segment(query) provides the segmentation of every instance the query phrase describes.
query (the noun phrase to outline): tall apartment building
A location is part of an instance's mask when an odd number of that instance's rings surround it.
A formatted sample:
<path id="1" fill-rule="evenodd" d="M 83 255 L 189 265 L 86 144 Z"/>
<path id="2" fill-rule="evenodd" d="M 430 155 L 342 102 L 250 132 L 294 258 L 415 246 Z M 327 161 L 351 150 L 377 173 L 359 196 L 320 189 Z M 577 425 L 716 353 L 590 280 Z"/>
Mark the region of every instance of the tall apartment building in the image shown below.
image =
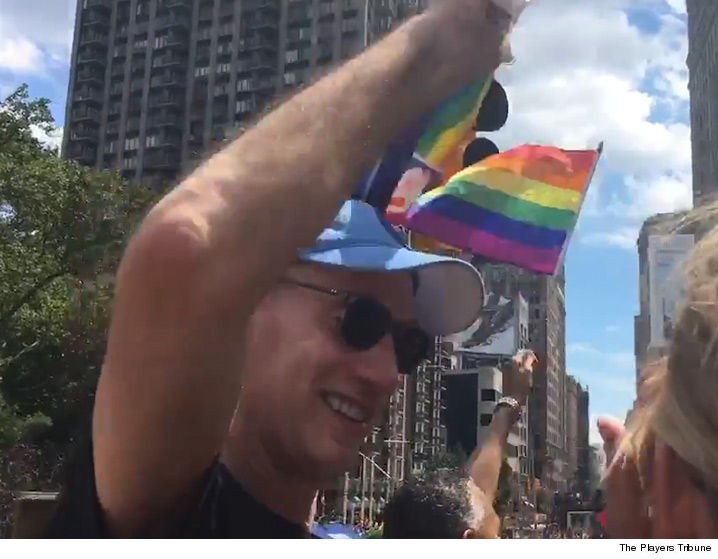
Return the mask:
<path id="1" fill-rule="evenodd" d="M 569 474 L 566 467 L 566 453 L 567 445 L 565 427 L 566 356 L 565 351 L 566 337 L 565 278 L 563 269 L 556 277 L 524 276 L 521 280 L 522 290 L 528 297 L 530 308 L 530 321 L 529 330 L 531 347 L 535 350 L 539 359 L 538 369 L 534 377 L 534 388 L 531 400 L 531 430 L 534 440 L 534 472 L 545 486 L 555 490 L 564 487 Z"/>
<path id="2" fill-rule="evenodd" d="M 424 0 L 78 0 L 62 151 L 65 157 L 96 168 L 118 169 L 127 178 L 161 187 L 203 156 L 209 148 L 226 137 L 228 131 L 247 123 L 277 95 L 300 85 L 354 55 L 411 14 L 423 8 Z"/>
<path id="3" fill-rule="evenodd" d="M 568 482 L 568 490 L 578 492 L 589 496 L 589 454 L 590 450 L 589 443 L 589 394 L 588 389 L 583 387 L 574 377 L 567 375 L 565 408 L 566 407 L 567 462 L 569 475 Z"/>
<path id="4" fill-rule="evenodd" d="M 567 446 L 567 469 L 573 478 L 578 468 L 578 389 L 579 385 L 577 380 L 573 376 L 567 375 L 566 379 L 565 404 L 565 413 L 566 421 L 565 426 Z"/>
<path id="5" fill-rule="evenodd" d="M 590 423 L 589 414 L 590 395 L 588 387 L 583 387 L 579 384 L 577 388 L 578 395 L 577 399 L 578 403 L 577 422 L 578 422 L 577 435 L 578 460 L 576 474 L 577 490 L 584 495 L 590 495 L 592 492 L 592 483 L 591 460 L 592 450 L 590 445 L 589 434 Z"/>
<path id="6" fill-rule="evenodd" d="M 701 0 L 687 0 L 689 52 L 688 56 L 692 149 L 693 181 L 693 194 L 695 206 L 699 204 L 702 198 L 718 195 L 718 2 Z"/>

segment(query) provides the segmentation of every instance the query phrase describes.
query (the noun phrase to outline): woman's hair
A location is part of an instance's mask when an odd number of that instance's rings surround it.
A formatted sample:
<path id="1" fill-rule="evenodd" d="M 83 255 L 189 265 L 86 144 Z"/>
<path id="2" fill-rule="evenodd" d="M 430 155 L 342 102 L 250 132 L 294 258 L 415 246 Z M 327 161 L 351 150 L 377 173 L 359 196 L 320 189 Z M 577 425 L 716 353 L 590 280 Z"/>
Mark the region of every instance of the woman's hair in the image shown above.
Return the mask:
<path id="1" fill-rule="evenodd" d="M 671 447 L 695 474 L 699 482 L 718 491 L 718 235 L 718 228 L 714 228 L 695 246 L 682 265 L 680 273 L 686 289 L 684 305 L 677 314 L 668 357 L 647 367 L 642 376 L 639 391 L 639 401 L 642 405 L 632 418 L 621 450 L 636 458 L 644 478 L 650 475 L 649 464 L 650 448 L 655 437 Z M 704 228 L 707 223 L 715 224 L 718 213 L 718 204 L 714 203 L 707 207 L 698 209 L 681 219 L 681 229 L 687 226 L 694 230 Z"/>

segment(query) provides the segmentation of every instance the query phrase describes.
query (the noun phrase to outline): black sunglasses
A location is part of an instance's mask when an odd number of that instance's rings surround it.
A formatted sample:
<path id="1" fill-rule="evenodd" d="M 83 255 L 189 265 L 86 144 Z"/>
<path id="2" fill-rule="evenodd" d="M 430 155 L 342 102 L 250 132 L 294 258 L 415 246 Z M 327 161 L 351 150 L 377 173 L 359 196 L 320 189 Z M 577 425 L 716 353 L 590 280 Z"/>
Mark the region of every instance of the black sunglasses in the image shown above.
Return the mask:
<path id="1" fill-rule="evenodd" d="M 366 351 L 374 347 L 388 334 L 392 335 L 397 368 L 401 374 L 412 374 L 424 360 L 428 358 L 431 341 L 429 335 L 418 327 L 404 324 L 393 320 L 390 310 L 384 305 L 371 297 L 361 296 L 333 289 L 313 285 L 293 280 L 283 280 L 282 283 L 288 284 L 344 299 L 344 312 L 340 328 L 342 339 L 347 346 L 358 351 Z"/>

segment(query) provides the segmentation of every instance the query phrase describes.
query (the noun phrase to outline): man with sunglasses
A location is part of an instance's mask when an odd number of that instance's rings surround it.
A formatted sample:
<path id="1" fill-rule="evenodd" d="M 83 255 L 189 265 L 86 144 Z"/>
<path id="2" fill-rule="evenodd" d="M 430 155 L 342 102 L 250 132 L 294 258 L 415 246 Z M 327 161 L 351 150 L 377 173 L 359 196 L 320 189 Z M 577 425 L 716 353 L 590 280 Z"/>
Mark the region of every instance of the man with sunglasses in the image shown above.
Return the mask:
<path id="1" fill-rule="evenodd" d="M 391 140 L 456 91 L 495 70 L 502 56 L 502 40 L 511 18 L 490 0 L 443 0 L 340 69 L 294 97 L 201 166 L 152 210 L 128 247 L 116 278 L 116 297 L 106 356 L 97 390 L 90 445 L 71 475 L 49 534 L 56 536 L 303 537 L 317 488 L 331 484 L 356 462 L 358 448 L 380 417 L 402 373 L 411 373 L 426 355 L 431 336 L 458 332 L 475 322 L 483 301 L 481 276 L 463 261 L 411 251 L 373 208 L 360 201 L 344 201 Z"/>

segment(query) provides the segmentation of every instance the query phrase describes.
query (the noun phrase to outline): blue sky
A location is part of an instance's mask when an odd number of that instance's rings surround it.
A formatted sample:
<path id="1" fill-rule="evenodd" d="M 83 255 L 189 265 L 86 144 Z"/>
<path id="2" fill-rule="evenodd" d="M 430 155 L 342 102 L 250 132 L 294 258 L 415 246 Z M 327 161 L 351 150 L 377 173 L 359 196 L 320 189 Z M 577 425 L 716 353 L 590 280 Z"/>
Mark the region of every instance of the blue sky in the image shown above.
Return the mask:
<path id="1" fill-rule="evenodd" d="M 685 0 L 539 0 L 525 14 L 513 37 L 516 64 L 500 71 L 499 78 L 508 89 L 512 107 L 508 125 L 493 138 L 503 149 L 526 142 L 544 142 L 567 148 L 593 147 L 605 140 L 605 153 L 588 197 L 567 257 L 567 370 L 591 388 L 591 417 L 606 414 L 622 418 L 634 399 L 633 319 L 638 303 L 636 235 L 642 220 L 653 213 L 688 207 L 690 203 L 690 155 L 686 58 Z M 21 82 L 29 83 L 32 96 L 48 96 L 59 127 L 63 122 L 75 0 L 4 1 L 0 21 L 0 94 L 5 95 Z"/>

